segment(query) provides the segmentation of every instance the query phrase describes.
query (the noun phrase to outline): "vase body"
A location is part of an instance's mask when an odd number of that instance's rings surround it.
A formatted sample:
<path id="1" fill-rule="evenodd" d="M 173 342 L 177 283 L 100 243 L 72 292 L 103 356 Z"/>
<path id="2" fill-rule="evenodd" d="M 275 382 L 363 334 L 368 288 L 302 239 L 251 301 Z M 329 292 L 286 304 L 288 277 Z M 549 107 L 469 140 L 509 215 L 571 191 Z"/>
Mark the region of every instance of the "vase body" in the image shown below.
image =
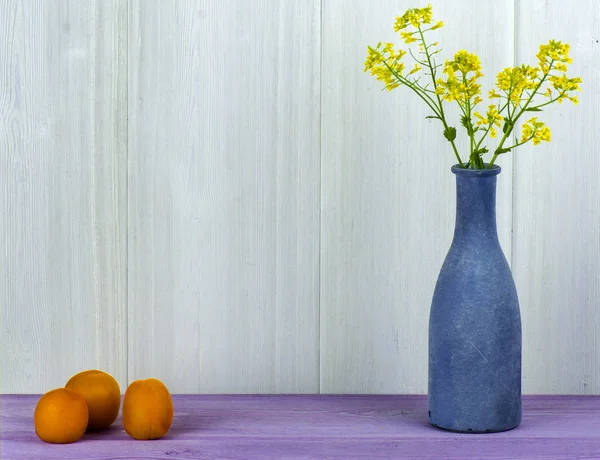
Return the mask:
<path id="1" fill-rule="evenodd" d="M 521 400 L 521 320 L 517 293 L 510 268 L 500 246 L 496 225 L 496 181 L 501 169 L 497 166 L 482 170 L 465 169 L 454 166 L 452 170 L 456 177 L 457 202 L 454 238 L 439 275 L 434 292 L 430 313 L 429 328 L 428 417 L 430 424 L 440 428 L 462 432 L 494 432 L 510 430 L 520 424 L 522 415 Z"/>

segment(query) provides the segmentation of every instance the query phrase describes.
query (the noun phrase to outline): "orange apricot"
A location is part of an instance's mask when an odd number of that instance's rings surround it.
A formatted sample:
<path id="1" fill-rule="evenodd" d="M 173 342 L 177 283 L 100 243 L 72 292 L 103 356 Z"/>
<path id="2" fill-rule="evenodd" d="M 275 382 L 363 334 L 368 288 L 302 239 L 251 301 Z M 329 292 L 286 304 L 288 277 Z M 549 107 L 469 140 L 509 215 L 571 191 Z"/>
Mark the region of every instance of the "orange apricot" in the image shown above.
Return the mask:
<path id="1" fill-rule="evenodd" d="M 111 375 L 99 370 L 87 370 L 74 375 L 67 383 L 65 387 L 75 391 L 84 397 L 89 409 L 89 419 L 87 429 L 88 431 L 105 429 L 111 425 L 118 417 L 121 401 L 120 387 L 116 381 Z"/>
<path id="2" fill-rule="evenodd" d="M 85 433 L 88 422 L 88 409 L 85 399 L 78 393 L 69 389 L 63 388 L 58 388 L 44 394 L 37 403 L 34 414 L 34 425 L 37 436 L 42 440 L 49 443 L 70 443 L 78 441 Z"/>
<path id="3" fill-rule="evenodd" d="M 137 380 L 131 383 L 125 393 L 122 412 L 123 425 L 127 433 L 132 437 L 139 440 L 157 439 L 162 437 L 169 431 L 173 418 L 173 406 L 171 396 L 166 386 L 158 379 L 151 378 L 144 380 Z"/>

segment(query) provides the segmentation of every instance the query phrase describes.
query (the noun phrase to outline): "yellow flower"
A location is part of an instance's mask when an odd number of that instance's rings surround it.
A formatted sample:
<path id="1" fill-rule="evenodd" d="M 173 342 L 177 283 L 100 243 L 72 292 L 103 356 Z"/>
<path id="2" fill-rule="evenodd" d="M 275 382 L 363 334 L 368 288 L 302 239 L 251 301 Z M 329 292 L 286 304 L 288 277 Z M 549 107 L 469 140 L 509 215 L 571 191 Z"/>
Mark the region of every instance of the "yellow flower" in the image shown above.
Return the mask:
<path id="1" fill-rule="evenodd" d="M 567 68 L 566 64 L 562 63 L 563 62 L 559 62 L 554 65 L 555 70 L 563 72 L 566 72 L 567 70 Z"/>
<path id="2" fill-rule="evenodd" d="M 526 142 L 532 140 L 533 144 L 537 145 L 543 141 L 550 142 L 551 138 L 551 134 L 549 128 L 542 122 L 537 122 L 537 117 L 533 117 L 526 122 L 522 127 L 522 134 L 521 143 Z"/>
<path id="3" fill-rule="evenodd" d="M 455 53 L 453 61 L 446 61 L 445 66 L 444 72 L 449 73 L 459 72 L 463 73 L 472 72 L 477 72 L 481 71 L 481 64 L 478 56 L 474 54 L 468 52 L 464 50 L 461 50 Z"/>
<path id="4" fill-rule="evenodd" d="M 406 44 L 409 44 L 417 41 L 416 37 L 415 39 L 414 36 L 414 32 L 402 32 L 401 35 L 402 38 Z"/>
<path id="5" fill-rule="evenodd" d="M 488 110 L 485 117 L 479 113 L 475 111 L 474 115 L 478 120 L 476 124 L 478 126 L 484 126 L 482 125 L 490 126 L 494 126 L 500 127 L 500 122 L 505 118 L 499 113 L 496 105 L 489 105 Z"/>
<path id="6" fill-rule="evenodd" d="M 551 40 L 546 44 L 540 45 L 537 57 L 539 61 L 539 66 L 543 73 L 548 73 L 553 65 L 558 71 L 562 68 L 566 70 L 566 66 L 563 65 L 573 62 L 569 56 L 569 52 L 570 48 L 569 44 L 564 44 L 559 41 Z M 558 69 L 554 63 L 562 63 Z"/>
<path id="7" fill-rule="evenodd" d="M 410 25 L 418 30 L 421 24 L 430 24 L 433 16 L 432 9 L 430 3 L 426 8 L 418 9 L 420 8 L 415 8 L 407 10 L 402 16 L 397 17 L 394 27 L 395 32 L 405 29 Z M 438 28 L 442 26 L 440 25 Z"/>
<path id="8" fill-rule="evenodd" d="M 568 99 L 577 104 L 579 98 L 565 94 L 570 91 L 581 91 L 580 86 L 579 86 L 582 81 L 581 77 L 569 78 L 564 74 L 560 76 L 552 75 L 548 79 L 552 86 L 559 94 L 557 98 L 558 103 L 562 103 L 563 99 Z M 549 87 L 546 94 L 550 94 L 551 90 Z"/>
<path id="9" fill-rule="evenodd" d="M 488 121 L 489 119 L 490 124 L 494 124 L 499 127 L 500 126 L 500 122 L 504 120 L 504 117 L 500 114 L 496 105 L 489 105 L 488 108 L 487 115 Z"/>
<path id="10" fill-rule="evenodd" d="M 400 86 L 396 74 L 401 75 L 404 69 L 404 63 L 399 60 L 407 53 L 401 50 L 395 51 L 393 43 L 385 43 L 383 47 L 381 41 L 376 48 L 368 47 L 368 54 L 364 64 L 364 72 L 370 71 L 371 75 L 375 76 L 378 81 L 383 81 L 388 92 Z"/>
<path id="11" fill-rule="evenodd" d="M 524 91 L 529 91 L 536 88 L 539 69 L 530 66 L 524 65 L 517 67 L 510 67 L 506 68 L 497 75 L 496 84 L 497 88 L 506 93 L 507 95 L 513 103 L 518 104 L 521 100 Z M 494 92 L 494 96 L 490 93 L 490 97 L 498 97 L 500 96 L 493 90 Z"/>
<path id="12" fill-rule="evenodd" d="M 475 118 L 479 119 L 478 120 L 476 124 L 478 126 L 480 126 L 486 124 L 486 118 L 478 112 L 474 112 L 473 114 Z"/>
<path id="13" fill-rule="evenodd" d="M 490 89 L 488 96 L 490 99 L 493 98 L 500 98 L 501 96 L 501 95 L 497 93 L 493 88 L 491 91 Z"/>
<path id="14" fill-rule="evenodd" d="M 507 152 L 523 143 L 530 141 L 535 145 L 550 141 L 551 135 L 549 128 L 534 117 L 523 123 L 521 141 L 510 147 L 504 146 L 504 142 L 512 135 L 516 123 L 526 110 L 536 112 L 552 102 L 568 99 L 577 104 L 578 100 L 572 93 L 580 90 L 581 78 L 570 78 L 566 76 L 567 65 L 571 63 L 568 44 L 553 40 L 540 46 L 537 56 L 539 63 L 537 67 L 526 65 L 506 68 L 497 74 L 495 88 L 488 93 L 490 99 L 500 99 L 497 105 L 489 105 L 485 113 L 476 112 L 477 105 L 483 102 L 480 81 L 483 76 L 481 63 L 478 56 L 465 50 L 458 51 L 441 66 L 436 59 L 439 52 L 438 42 L 428 45 L 424 35 L 431 30 L 436 30 L 444 26 L 443 21 L 433 21 L 432 8 L 430 4 L 425 8 L 410 8 L 401 16 L 395 18 L 394 31 L 398 33 L 405 44 L 415 43 L 424 57 L 418 58 L 411 54 L 416 63 L 410 71 L 402 60 L 409 50 L 395 49 L 394 43 L 378 43 L 376 47 L 369 47 L 364 64 L 364 71 L 369 72 L 389 90 L 405 85 L 417 93 L 433 111 L 431 118 L 439 119 L 444 125 L 443 135 L 452 144 L 459 163 L 463 165 L 454 142 L 456 138 L 456 128 L 448 124 L 442 102 L 453 101 L 457 102 L 462 112 L 460 121 L 471 141 L 471 160 L 474 167 L 484 167 L 483 162 L 479 157 L 489 150 L 481 145 L 487 134 L 492 138 L 504 134 L 491 162 L 493 164 L 498 155 Z M 547 97 L 546 104 L 533 101 L 536 97 Z M 422 76 L 429 76 L 433 80 L 425 84 L 421 83 Z M 424 75 L 412 76 L 422 69 L 421 64 L 425 69 Z M 506 111 L 506 120 L 499 112 L 500 107 Z M 479 140 L 474 139 L 477 132 L 483 132 Z M 434 95 L 430 86 L 433 81 Z"/>
<path id="15" fill-rule="evenodd" d="M 447 75 L 447 80 L 439 79 L 436 82 L 437 88 L 436 92 L 446 101 L 458 101 L 462 106 L 472 99 L 471 105 L 475 105 L 483 100 L 480 98 L 481 90 L 481 86 L 477 83 L 477 79 L 483 76 L 481 72 L 481 64 L 479 59 L 476 55 L 460 49 L 454 56 L 454 61 L 446 60 L 443 72 Z M 468 76 L 469 72 L 473 75 Z"/>
<path id="16" fill-rule="evenodd" d="M 423 68 L 417 64 L 415 64 L 414 68 L 407 74 L 410 75 L 411 75 L 417 72 Z"/>
<path id="17" fill-rule="evenodd" d="M 555 99 L 560 104 L 564 99 L 568 99 L 577 104 L 579 99 L 566 93 L 573 91 L 581 91 L 579 84 L 583 81 L 580 77 L 570 78 L 566 76 L 567 65 L 573 61 L 569 56 L 570 46 L 559 41 L 551 40 L 546 44 L 541 44 L 537 55 L 540 70 L 549 77 L 547 79 L 553 88 L 548 87 L 543 95 L 551 99 L 553 99 L 552 88 L 556 90 L 558 94 Z M 562 75 L 549 74 L 554 70 L 562 73 Z"/>

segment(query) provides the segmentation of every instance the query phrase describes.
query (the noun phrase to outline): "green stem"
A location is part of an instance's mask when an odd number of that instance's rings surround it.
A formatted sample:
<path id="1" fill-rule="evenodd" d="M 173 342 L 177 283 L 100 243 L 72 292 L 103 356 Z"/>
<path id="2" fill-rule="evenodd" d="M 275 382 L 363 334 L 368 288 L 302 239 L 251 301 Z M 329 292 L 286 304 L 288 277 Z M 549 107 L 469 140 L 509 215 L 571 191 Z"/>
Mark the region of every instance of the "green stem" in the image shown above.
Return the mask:
<path id="1" fill-rule="evenodd" d="M 414 61 L 418 63 L 419 64 L 423 65 L 427 65 L 429 64 L 424 61 L 420 60 L 415 57 L 411 49 L 409 47 L 409 52 Z"/>
<path id="2" fill-rule="evenodd" d="M 509 147 L 506 148 L 511 149 L 512 149 L 524 144 L 528 142 L 532 139 L 533 139 L 534 135 L 533 135 L 524 141 L 520 142 L 519 142 Z"/>
<path id="3" fill-rule="evenodd" d="M 492 127 L 494 122 L 496 119 L 495 117 L 492 121 L 492 123 L 488 125 L 487 129 L 485 131 L 476 146 L 476 150 L 480 150 L 479 149 L 483 141 L 487 136 Z M 506 108 L 508 103 L 507 103 L 497 112 L 500 113 Z"/>
<path id="4" fill-rule="evenodd" d="M 427 60 L 428 66 L 431 71 L 431 76 L 438 104 L 440 115 L 440 119 L 444 127 L 445 132 L 449 128 L 445 118 L 445 115 L 443 110 L 442 101 L 440 96 L 437 92 L 437 85 L 435 77 L 435 72 L 436 66 L 433 65 L 431 59 L 431 55 L 425 42 L 423 32 L 420 26 L 418 28 L 421 40 Z M 450 141 L 455 155 L 460 166 L 464 168 L 464 165 L 461 159 L 456 146 L 454 140 Z"/>
<path id="5" fill-rule="evenodd" d="M 564 90 L 559 96 L 546 102 L 542 104 L 537 105 L 532 107 L 533 109 L 537 109 L 541 107 L 543 107 L 557 101 L 558 100 L 567 93 Z"/>
<path id="6" fill-rule="evenodd" d="M 435 105 L 435 101 L 424 91 L 423 91 L 419 84 L 414 84 L 410 81 L 398 73 L 385 61 L 383 61 L 384 64 L 396 78 L 399 82 L 410 88 L 417 93 L 417 94 L 432 110 L 439 118 L 440 116 Z"/>
<path id="7" fill-rule="evenodd" d="M 465 101 L 465 110 L 463 111 L 465 118 L 465 126 L 467 133 L 469 137 L 470 155 L 469 156 L 470 160 L 477 168 L 481 168 L 481 159 L 476 157 L 474 154 L 475 150 L 474 132 L 472 123 L 471 118 L 471 113 L 472 109 L 471 105 L 471 101 L 468 97 Z M 466 72 L 462 72 L 462 81 L 466 88 L 467 86 Z"/>

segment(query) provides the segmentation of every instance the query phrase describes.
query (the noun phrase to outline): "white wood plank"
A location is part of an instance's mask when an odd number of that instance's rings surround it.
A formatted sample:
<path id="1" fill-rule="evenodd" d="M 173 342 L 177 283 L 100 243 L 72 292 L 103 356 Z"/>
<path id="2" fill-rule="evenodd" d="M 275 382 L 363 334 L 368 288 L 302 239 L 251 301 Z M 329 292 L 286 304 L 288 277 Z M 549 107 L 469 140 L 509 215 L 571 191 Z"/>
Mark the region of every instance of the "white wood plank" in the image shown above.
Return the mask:
<path id="1" fill-rule="evenodd" d="M 393 30 L 394 18 L 410 7 L 427 6 L 425 1 L 353 2 L 352 7 L 342 0 L 323 1 L 322 223 L 321 286 L 321 391 L 325 393 L 425 393 L 427 389 L 427 341 L 429 310 L 435 283 L 453 235 L 455 212 L 455 179 L 449 168 L 457 161 L 442 134 L 443 129 L 425 116 L 430 114 L 422 102 L 405 88 L 381 93 L 381 84 L 362 72 L 367 46 L 382 41 L 393 41 L 401 46 L 405 45 Z M 483 84 L 485 96 L 497 71 L 512 63 L 513 2 L 440 2 L 434 6 L 434 17 L 446 23 L 437 36 L 443 48 L 442 61 L 459 49 L 467 49 L 481 56 L 485 77 Z M 498 201 L 498 224 L 502 247 L 510 260 L 511 158 L 507 157 L 498 162 L 505 169 L 499 178 Z"/>
<path id="2" fill-rule="evenodd" d="M 64 384 L 72 374 L 87 368 L 100 368 L 114 375 L 121 385 L 126 385 L 125 258 L 125 186 L 126 174 L 123 103 L 126 85 L 122 56 L 118 55 L 120 26 L 125 26 L 126 3 L 120 0 L 91 2 L 10 0 L 0 2 L 0 202 L 0 243 L 2 258 L 0 265 L 0 340 L 1 359 L 0 393 L 44 392 Z"/>
<path id="3" fill-rule="evenodd" d="M 129 255 L 129 378 L 161 377 L 173 392 L 233 393 L 318 392 L 319 160 L 319 1 L 283 2 L 272 0 L 252 1 L 180 1 L 169 2 L 133 0 L 131 4 L 130 40 L 129 145 L 130 158 Z"/>
<path id="4" fill-rule="evenodd" d="M 600 3 L 594 0 L 582 0 L 568 4 L 557 0 L 518 2 L 517 43 L 516 62 L 537 63 L 536 55 L 540 44 L 556 39 L 570 44 L 573 62 L 568 74 L 584 78 L 578 106 L 568 103 L 552 105 L 539 115 L 539 119 L 546 122 L 552 132 L 552 142 L 522 149 L 515 157 L 514 269 L 522 306 L 524 330 L 524 360 L 523 391 L 530 393 L 553 393 L 598 394 L 600 390 L 599 370 L 600 294 L 600 192 L 598 185 L 600 166 L 600 90 L 598 86 L 600 79 Z"/>

